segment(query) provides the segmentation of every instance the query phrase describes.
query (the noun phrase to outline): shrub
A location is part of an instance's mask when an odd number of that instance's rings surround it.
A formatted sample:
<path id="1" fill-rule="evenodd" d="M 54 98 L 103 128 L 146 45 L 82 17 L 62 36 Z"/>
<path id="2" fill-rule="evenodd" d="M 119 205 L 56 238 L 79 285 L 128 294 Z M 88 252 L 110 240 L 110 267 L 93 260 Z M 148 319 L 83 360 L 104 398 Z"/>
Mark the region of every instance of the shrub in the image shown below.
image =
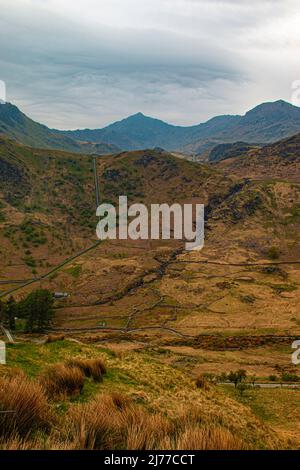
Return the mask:
<path id="1" fill-rule="evenodd" d="M 43 428 L 47 428 L 48 424 L 51 420 L 48 403 L 43 390 L 39 384 L 27 379 L 25 375 L 21 374 L 11 377 L 2 377 L 0 380 L 0 410 L 10 412 L 8 413 L 0 413 L 0 436 L 5 437 L 9 437 L 16 433 L 23 436 L 36 429 Z"/>
<path id="2" fill-rule="evenodd" d="M 81 392 L 83 388 L 84 384 L 84 375 L 82 371 L 77 367 L 69 367 L 63 364 L 57 364 L 48 368 L 40 378 L 40 382 L 46 392 L 49 396 L 60 397 L 66 395 L 75 395 Z"/>
<path id="3" fill-rule="evenodd" d="M 277 247 L 273 246 L 271 247 L 270 247 L 267 253 L 268 257 L 273 260 L 275 260 L 279 258 L 280 254 L 279 249 Z"/>
<path id="4" fill-rule="evenodd" d="M 282 381 L 289 382 L 298 382 L 299 380 L 299 376 L 293 373 L 285 372 L 283 372 L 281 377 Z"/>
<path id="5" fill-rule="evenodd" d="M 273 382 L 276 382 L 278 380 L 278 376 L 273 374 L 269 376 L 269 380 Z"/>

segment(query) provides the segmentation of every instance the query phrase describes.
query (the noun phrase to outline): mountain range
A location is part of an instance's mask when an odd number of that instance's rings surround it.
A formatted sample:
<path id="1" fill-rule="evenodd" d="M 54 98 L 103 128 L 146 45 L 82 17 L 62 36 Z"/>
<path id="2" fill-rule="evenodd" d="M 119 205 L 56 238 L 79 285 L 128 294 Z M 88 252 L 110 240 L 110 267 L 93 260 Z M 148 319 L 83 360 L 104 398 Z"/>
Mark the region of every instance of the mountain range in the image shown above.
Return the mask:
<path id="1" fill-rule="evenodd" d="M 43 148 L 51 148 L 83 153 L 107 154 L 121 151 L 160 147 L 170 151 L 178 151 L 188 154 L 202 154 L 223 143 L 245 142 L 249 144 L 258 143 L 267 144 L 291 136 L 300 132 L 300 108 L 284 101 L 279 101 L 263 103 L 248 111 L 245 115 L 225 115 L 217 116 L 204 123 L 188 127 L 176 126 L 138 113 L 100 129 L 87 129 L 68 131 L 63 131 L 51 129 L 30 119 L 15 106 L 9 103 L 0 106 L 0 133 L 29 146 Z"/>
<path id="2" fill-rule="evenodd" d="M 32 120 L 19 110 L 17 106 L 9 103 L 0 105 L 0 133 L 12 139 L 30 147 L 36 148 L 55 149 L 79 153 L 93 153 L 106 154 L 121 151 L 117 146 L 100 142 L 94 143 L 89 143 L 79 142 L 59 132 L 52 131 L 46 126 Z"/>
<path id="3" fill-rule="evenodd" d="M 116 145 L 126 150 L 131 150 L 144 148 L 161 147 L 168 150 L 178 150 L 188 153 L 200 154 L 206 149 L 211 148 L 220 143 L 228 143 L 238 141 L 244 141 L 250 143 L 270 143 L 300 132 L 300 108 L 281 100 L 274 102 L 264 103 L 247 112 L 244 116 L 234 115 L 224 115 L 215 117 L 204 123 L 188 127 L 175 126 L 156 119 L 151 118 L 139 113 L 112 124 L 102 129 L 91 130 L 89 129 L 63 132 L 65 136 L 81 141 L 104 142 Z"/>

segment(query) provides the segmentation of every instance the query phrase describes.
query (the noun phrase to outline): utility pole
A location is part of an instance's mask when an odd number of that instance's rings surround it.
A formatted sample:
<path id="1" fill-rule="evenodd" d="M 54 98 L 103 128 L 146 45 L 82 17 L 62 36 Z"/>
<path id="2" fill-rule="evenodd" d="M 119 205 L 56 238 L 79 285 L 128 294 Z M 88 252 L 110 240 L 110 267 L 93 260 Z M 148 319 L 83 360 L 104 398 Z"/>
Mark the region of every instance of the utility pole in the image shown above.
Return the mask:
<path id="1" fill-rule="evenodd" d="M 93 156 L 93 164 L 94 176 L 95 190 L 96 206 L 96 210 L 100 204 L 100 197 L 99 184 L 97 171 L 97 167 L 96 156 Z"/>

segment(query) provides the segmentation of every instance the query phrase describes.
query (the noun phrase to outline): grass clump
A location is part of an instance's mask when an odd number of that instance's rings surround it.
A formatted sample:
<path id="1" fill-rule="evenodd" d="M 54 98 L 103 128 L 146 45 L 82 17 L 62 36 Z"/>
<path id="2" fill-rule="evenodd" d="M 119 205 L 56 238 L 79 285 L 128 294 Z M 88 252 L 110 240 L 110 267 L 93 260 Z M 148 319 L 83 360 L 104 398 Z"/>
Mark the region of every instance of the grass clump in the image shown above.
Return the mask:
<path id="1" fill-rule="evenodd" d="M 183 432 L 178 441 L 177 446 L 178 450 L 242 450 L 246 448 L 243 443 L 239 438 L 235 436 L 228 430 L 220 426 L 213 426 L 209 428 L 189 427 Z"/>
<path id="2" fill-rule="evenodd" d="M 105 365 L 102 359 L 94 358 L 96 359 L 84 359 L 76 358 L 68 361 L 67 366 L 71 368 L 76 368 L 80 369 L 85 376 L 91 378 L 96 381 L 103 381 L 103 376 L 107 370 Z"/>
<path id="3" fill-rule="evenodd" d="M 75 449 L 90 450 L 109 450 L 119 448 L 122 441 L 122 436 L 119 417 L 120 414 L 110 396 L 101 395 L 89 403 L 81 405 L 74 405 L 69 411 L 67 417 L 67 433 L 71 447 Z"/>
<path id="4" fill-rule="evenodd" d="M 84 385 L 84 375 L 82 371 L 77 367 L 69 367 L 64 364 L 56 364 L 49 367 L 40 377 L 40 382 L 42 386 L 46 392 L 48 396 L 60 398 L 60 397 L 77 395 L 81 393 Z"/>
<path id="5" fill-rule="evenodd" d="M 65 339 L 65 335 L 53 335 L 49 334 L 46 339 L 45 342 L 46 344 L 53 343 L 59 341 L 63 341 Z"/>
<path id="6" fill-rule="evenodd" d="M 190 409 L 178 414 L 173 419 L 160 412 L 152 413 L 144 407 L 137 405 L 118 391 L 107 395 L 100 395 L 91 402 L 81 405 L 77 404 L 70 408 L 67 415 L 67 424 L 69 444 L 70 448 L 75 449 L 104 450 L 122 449 L 135 450 L 157 450 L 162 449 L 179 450 L 222 450 L 245 449 L 245 443 L 233 435 L 226 427 L 213 423 L 209 426 L 203 422 L 201 411 Z"/>
<path id="7" fill-rule="evenodd" d="M 0 438 L 7 438 L 14 435 L 25 436 L 35 430 L 48 428 L 51 418 L 49 407 L 44 391 L 39 383 L 31 381 L 22 374 L 10 377 L 0 377 Z"/>

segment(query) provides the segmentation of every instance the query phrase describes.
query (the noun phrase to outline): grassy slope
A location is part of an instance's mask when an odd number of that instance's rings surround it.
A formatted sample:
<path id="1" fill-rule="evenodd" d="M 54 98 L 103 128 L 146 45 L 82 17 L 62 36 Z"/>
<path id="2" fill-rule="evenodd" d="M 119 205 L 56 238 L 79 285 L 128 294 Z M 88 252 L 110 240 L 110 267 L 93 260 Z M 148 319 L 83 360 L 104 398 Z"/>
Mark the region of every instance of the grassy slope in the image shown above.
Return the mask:
<path id="1" fill-rule="evenodd" d="M 2 249 L 1 265 L 22 264 L 18 272 L 8 267 L 8 272 L 2 272 L 2 277 L 25 279 L 32 277 L 32 271 L 43 273 L 49 271 L 52 266 L 95 241 L 94 230 L 94 195 L 92 165 L 91 158 L 84 156 L 57 151 L 35 150 L 19 145 L 5 139 L 0 140 L 0 170 L 1 188 L 0 192 L 1 204 L 0 232 Z"/>
<path id="2" fill-rule="evenodd" d="M 216 423 L 228 429 L 234 434 L 238 433 L 250 447 L 260 448 L 284 445 L 279 443 L 275 433 L 256 419 L 247 406 L 240 405 L 237 401 L 226 397 L 223 393 L 215 388 L 206 391 L 197 389 L 191 379 L 184 373 L 159 362 L 145 352 L 131 351 L 118 355 L 109 350 L 102 347 L 83 344 L 76 344 L 70 341 L 59 341 L 48 344 L 38 345 L 23 343 L 8 346 L 8 364 L 5 371 L 20 368 L 33 378 L 46 369 L 48 365 L 65 361 L 73 357 L 88 358 L 103 357 L 109 369 L 103 383 L 97 384 L 89 380 L 86 383 L 82 393 L 78 398 L 58 402 L 62 412 L 66 411 L 71 403 L 77 402 L 82 403 L 90 401 L 98 393 L 118 391 L 130 397 L 135 403 L 140 404 L 152 413 L 162 411 L 169 416 L 177 416 L 181 411 L 186 411 L 191 407 L 198 408 L 202 415 L 202 426 L 206 423 L 210 425 Z M 4 367 L 0 365 L 0 374 L 4 373 Z"/>
<path id="3" fill-rule="evenodd" d="M 223 390 L 229 397 L 237 400 L 245 406 L 249 406 L 252 411 L 257 417 L 277 431 L 282 438 L 294 442 L 298 442 L 299 428 L 299 419 L 300 391 L 297 389 L 262 389 L 248 390 L 242 398 L 239 394 L 233 387 L 223 386 Z"/>

